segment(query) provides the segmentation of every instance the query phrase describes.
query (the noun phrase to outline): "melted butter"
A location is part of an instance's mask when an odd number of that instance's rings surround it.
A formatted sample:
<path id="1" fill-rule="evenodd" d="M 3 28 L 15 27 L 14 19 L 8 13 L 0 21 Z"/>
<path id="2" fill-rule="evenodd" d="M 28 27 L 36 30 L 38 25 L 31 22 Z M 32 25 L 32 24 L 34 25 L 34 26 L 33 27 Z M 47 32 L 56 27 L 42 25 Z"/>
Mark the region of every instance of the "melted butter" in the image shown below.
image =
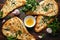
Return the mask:
<path id="1" fill-rule="evenodd" d="M 27 18 L 26 20 L 26 24 L 29 26 L 33 25 L 34 24 L 34 20 L 31 18 Z"/>

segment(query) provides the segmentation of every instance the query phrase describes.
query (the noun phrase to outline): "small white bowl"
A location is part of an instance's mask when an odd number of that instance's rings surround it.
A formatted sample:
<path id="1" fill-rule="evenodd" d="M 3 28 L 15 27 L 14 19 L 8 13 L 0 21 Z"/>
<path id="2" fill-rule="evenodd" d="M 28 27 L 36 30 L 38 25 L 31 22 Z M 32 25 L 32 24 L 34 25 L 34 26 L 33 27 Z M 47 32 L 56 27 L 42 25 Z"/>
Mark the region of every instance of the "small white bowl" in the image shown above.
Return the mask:
<path id="1" fill-rule="evenodd" d="M 32 26 L 33 28 L 36 23 L 36 21 L 35 17 L 31 16 L 26 16 L 24 20 L 24 22 L 25 26 L 31 28 Z M 33 21 L 33 24 L 31 26 L 27 25 L 26 20 L 27 22 L 27 18 L 28 20 L 30 17 Z"/>

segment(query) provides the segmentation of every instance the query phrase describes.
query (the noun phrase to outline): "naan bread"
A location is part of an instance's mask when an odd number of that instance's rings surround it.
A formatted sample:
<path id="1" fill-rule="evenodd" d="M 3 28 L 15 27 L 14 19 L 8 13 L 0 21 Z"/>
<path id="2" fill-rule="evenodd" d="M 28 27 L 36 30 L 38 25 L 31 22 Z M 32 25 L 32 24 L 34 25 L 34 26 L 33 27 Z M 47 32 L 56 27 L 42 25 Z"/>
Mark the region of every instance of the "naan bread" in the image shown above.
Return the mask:
<path id="1" fill-rule="evenodd" d="M 23 6 L 26 2 L 26 0 L 6 0 L 6 2 L 2 8 L 1 10 L 3 13 L 2 18 L 6 16 L 12 11 L 17 8 Z"/>
<path id="2" fill-rule="evenodd" d="M 25 14 L 30 15 L 39 15 L 50 16 L 54 16 L 58 14 L 58 4 L 54 1 L 56 0 L 43 0 L 45 1 L 41 1 L 39 4 L 39 6 L 37 6 L 36 10 L 32 11 L 29 11 Z"/>
<path id="3" fill-rule="evenodd" d="M 49 18 L 46 16 L 47 17 L 43 16 L 38 16 L 36 20 L 37 20 L 36 24 L 34 29 L 35 29 L 36 32 L 39 32 L 46 28 L 48 24 L 50 24 L 54 19 L 53 18 Z"/>
<path id="4" fill-rule="evenodd" d="M 20 40 L 35 40 L 35 38 L 28 32 L 23 23 L 22 20 L 17 17 L 14 17 L 8 20 L 8 21 L 4 23 L 2 29 L 2 33 L 7 37 L 11 36 L 15 37 Z"/>

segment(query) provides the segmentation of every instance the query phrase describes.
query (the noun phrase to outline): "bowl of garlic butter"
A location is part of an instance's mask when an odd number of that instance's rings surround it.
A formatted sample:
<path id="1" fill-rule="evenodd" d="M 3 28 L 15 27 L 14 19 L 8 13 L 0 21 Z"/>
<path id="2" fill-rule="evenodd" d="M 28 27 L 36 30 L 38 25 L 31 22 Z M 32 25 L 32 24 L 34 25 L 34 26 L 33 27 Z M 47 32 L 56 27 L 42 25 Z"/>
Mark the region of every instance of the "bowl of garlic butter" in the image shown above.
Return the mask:
<path id="1" fill-rule="evenodd" d="M 35 23 L 36 25 L 36 21 L 35 17 L 31 16 L 26 16 L 24 20 L 24 22 L 25 26 L 31 28 L 29 27 L 34 27 Z"/>

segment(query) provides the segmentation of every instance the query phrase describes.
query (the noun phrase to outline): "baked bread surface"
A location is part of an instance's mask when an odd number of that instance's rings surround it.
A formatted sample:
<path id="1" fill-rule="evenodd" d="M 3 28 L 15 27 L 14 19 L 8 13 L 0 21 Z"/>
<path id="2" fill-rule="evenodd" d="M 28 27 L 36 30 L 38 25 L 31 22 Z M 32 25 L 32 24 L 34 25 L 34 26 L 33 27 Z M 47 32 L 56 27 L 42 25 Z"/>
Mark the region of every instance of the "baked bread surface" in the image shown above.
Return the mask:
<path id="1" fill-rule="evenodd" d="M 26 0 L 6 0 L 6 1 L 1 10 L 3 13 L 2 18 L 3 18 L 9 14 L 10 12 L 19 7 L 23 6 L 26 2 Z"/>
<path id="2" fill-rule="evenodd" d="M 2 29 L 2 33 L 7 37 L 12 36 L 18 38 L 16 39 L 25 40 L 35 40 L 35 39 L 27 30 L 22 21 L 22 20 L 17 17 L 14 17 L 8 20 L 8 21 L 3 24 Z"/>

